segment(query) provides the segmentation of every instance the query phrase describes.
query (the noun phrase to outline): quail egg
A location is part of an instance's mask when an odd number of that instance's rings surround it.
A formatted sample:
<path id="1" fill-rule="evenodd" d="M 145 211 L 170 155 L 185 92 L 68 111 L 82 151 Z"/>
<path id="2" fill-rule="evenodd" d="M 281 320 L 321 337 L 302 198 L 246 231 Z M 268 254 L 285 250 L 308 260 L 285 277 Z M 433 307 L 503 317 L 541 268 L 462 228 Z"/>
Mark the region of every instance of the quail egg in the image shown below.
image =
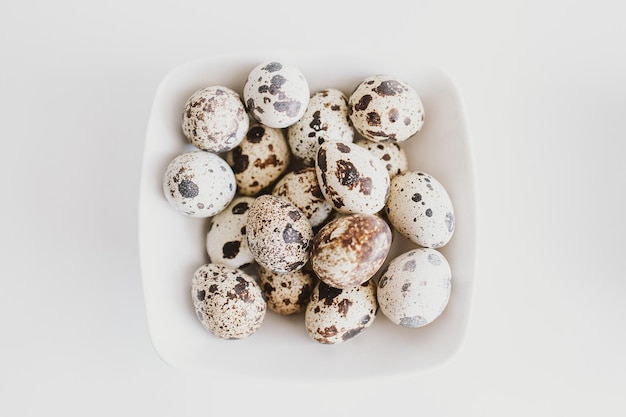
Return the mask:
<path id="1" fill-rule="evenodd" d="M 382 312 L 388 318 L 395 324 L 405 327 L 414 328 L 425 326 L 440 316 L 448 304 L 451 292 L 451 269 L 444 255 L 435 249 L 427 248 L 418 248 L 402 254 L 392 260 L 378 282 L 377 299 Z"/>
<path id="2" fill-rule="evenodd" d="M 179 212 L 191 217 L 204 218 L 213 216 L 225 209 L 235 196 L 237 186 L 233 172 L 229 165 L 218 155 L 204 151 L 191 151 L 177 156 L 169 163 L 163 177 L 163 191 L 167 201 Z"/>
<path id="3" fill-rule="evenodd" d="M 251 71 L 244 86 L 243 95 L 247 110 L 253 118 L 266 126 L 274 128 L 285 128 L 293 124 L 301 118 L 307 107 L 310 97 L 310 90 L 307 80 L 299 69 L 292 65 L 274 61 L 259 64 Z"/>
<path id="4" fill-rule="evenodd" d="M 407 83 L 391 75 L 375 75 L 363 79 L 357 86 L 349 98 L 349 115 L 355 129 L 364 137 L 373 141 L 386 141 L 401 142 L 408 139 L 421 130 L 424 122 L 424 108 L 421 100 L 415 89 Z"/>
<path id="5" fill-rule="evenodd" d="M 193 275 L 191 290 L 191 294 L 196 315 L 204 327 L 216 336 L 225 339 L 242 339 L 256 332 L 262 325 L 266 312 L 267 306 L 259 286 L 254 277 L 243 272 L 243 271 L 219 264 L 210 263 L 200 266 Z"/>

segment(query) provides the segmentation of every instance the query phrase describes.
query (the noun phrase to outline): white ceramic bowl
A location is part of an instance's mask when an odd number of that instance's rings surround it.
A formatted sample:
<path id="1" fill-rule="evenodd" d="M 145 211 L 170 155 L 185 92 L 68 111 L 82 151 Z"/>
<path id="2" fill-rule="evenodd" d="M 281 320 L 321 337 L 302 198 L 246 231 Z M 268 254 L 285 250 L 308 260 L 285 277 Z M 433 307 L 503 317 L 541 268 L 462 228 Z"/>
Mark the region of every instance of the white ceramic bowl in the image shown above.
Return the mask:
<path id="1" fill-rule="evenodd" d="M 155 95 L 147 130 L 140 188 L 139 215 L 139 246 L 145 304 L 149 328 L 154 347 L 163 360 L 177 368 L 214 375 L 300 379 L 377 377 L 419 372 L 444 364 L 459 351 L 466 336 L 472 301 L 476 247 L 475 189 L 470 137 L 460 94 L 452 79 L 440 69 L 420 63 L 412 56 L 382 55 L 345 51 L 256 51 L 208 58 L 183 64 L 174 69 L 163 79 Z M 256 333 L 243 340 L 221 340 L 205 330 L 195 316 L 190 293 L 191 277 L 197 268 L 208 261 L 205 246 L 207 219 L 194 219 L 181 215 L 170 206 L 162 194 L 162 176 L 169 162 L 177 155 L 193 148 L 185 141 L 181 128 L 181 113 L 186 100 L 196 89 L 217 84 L 228 86 L 241 94 L 248 73 L 257 63 L 274 60 L 295 64 L 307 78 L 312 92 L 327 87 L 339 88 L 349 95 L 361 79 L 373 74 L 390 74 L 401 78 L 416 88 L 425 106 L 425 124 L 420 133 L 402 144 L 408 153 L 410 169 L 427 171 L 446 187 L 455 207 L 456 229 L 453 238 L 441 251 L 449 261 L 452 271 L 452 291 L 449 303 L 443 314 L 429 325 L 416 329 L 396 327 L 379 311 L 372 326 L 356 337 L 338 345 L 322 345 L 309 338 L 305 329 L 303 315 L 281 316 L 268 310 L 264 323 Z M 396 236 L 388 261 L 415 246 Z"/>

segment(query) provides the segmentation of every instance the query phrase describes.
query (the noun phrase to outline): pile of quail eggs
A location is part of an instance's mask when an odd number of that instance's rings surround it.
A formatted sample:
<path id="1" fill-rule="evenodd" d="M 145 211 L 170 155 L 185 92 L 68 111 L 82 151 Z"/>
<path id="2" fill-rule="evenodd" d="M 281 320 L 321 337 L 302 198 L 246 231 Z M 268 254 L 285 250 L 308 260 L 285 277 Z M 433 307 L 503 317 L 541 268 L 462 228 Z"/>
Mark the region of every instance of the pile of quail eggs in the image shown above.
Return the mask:
<path id="1" fill-rule="evenodd" d="M 379 308 L 394 325 L 412 328 L 423 327 L 439 317 L 448 304 L 451 290 L 451 269 L 439 249 L 449 242 L 456 226 L 452 202 L 442 184 L 426 172 L 410 171 L 402 142 L 417 139 L 424 122 L 424 107 L 414 87 L 391 75 L 375 75 L 362 80 L 349 96 L 334 87 L 312 92 L 303 73 L 297 67 L 281 62 L 263 62 L 251 70 L 243 88 L 243 97 L 228 87 L 214 84 L 193 93 L 182 108 L 182 133 L 198 149 L 178 155 L 169 164 L 163 176 L 163 193 L 168 202 L 182 215 L 209 219 L 205 248 L 210 262 L 200 266 L 191 278 L 191 295 L 198 321 L 215 336 L 225 339 L 240 339 L 255 333 L 262 325 L 268 309 L 280 315 L 304 315 L 304 325 L 310 337 L 319 343 L 334 344 L 348 340 L 372 326 Z M 413 249 L 390 260 L 387 267 L 381 271 L 390 251 L 394 231 L 416 245 Z"/>

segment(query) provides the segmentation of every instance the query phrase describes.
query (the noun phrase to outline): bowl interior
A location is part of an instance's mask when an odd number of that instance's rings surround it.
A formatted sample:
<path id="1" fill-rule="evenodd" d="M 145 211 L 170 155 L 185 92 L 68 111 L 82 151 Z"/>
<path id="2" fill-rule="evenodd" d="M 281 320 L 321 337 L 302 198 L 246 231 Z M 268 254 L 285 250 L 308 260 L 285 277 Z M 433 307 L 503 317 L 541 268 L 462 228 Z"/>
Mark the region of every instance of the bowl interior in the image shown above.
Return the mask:
<path id="1" fill-rule="evenodd" d="M 261 51 L 212 57 L 184 64 L 172 70 L 162 81 L 155 95 L 146 134 L 139 203 L 139 239 L 143 289 L 149 329 L 154 347 L 163 360 L 180 369 L 219 375 L 295 378 L 357 378 L 423 371 L 445 363 L 459 350 L 466 334 L 471 306 L 476 252 L 474 178 L 468 128 L 460 95 L 452 79 L 439 68 L 421 64 L 409 56 L 374 57 L 368 53 L 311 51 Z M 429 325 L 416 329 L 408 329 L 393 325 L 380 311 L 371 327 L 353 339 L 337 345 L 322 345 L 309 338 L 304 327 L 304 315 L 281 316 L 268 310 L 264 323 L 256 333 L 244 340 L 221 340 L 206 331 L 195 316 L 190 295 L 192 273 L 207 260 L 204 243 L 208 220 L 188 218 L 174 211 L 163 197 L 161 179 L 167 165 L 177 154 L 193 149 L 183 138 L 179 118 L 186 99 L 199 88 L 217 84 L 227 86 L 241 94 L 248 72 L 259 62 L 276 60 L 295 64 L 306 76 L 312 92 L 329 87 L 337 88 L 349 95 L 361 79 L 374 74 L 391 74 L 401 78 L 415 87 L 425 106 L 425 123 L 422 131 L 401 145 L 407 150 L 410 169 L 426 171 L 439 180 L 447 190 L 454 204 L 457 230 L 450 242 L 440 250 L 449 261 L 452 271 L 452 291 L 449 303 L 443 314 Z M 416 247 L 396 234 L 387 263 L 396 255 Z"/>

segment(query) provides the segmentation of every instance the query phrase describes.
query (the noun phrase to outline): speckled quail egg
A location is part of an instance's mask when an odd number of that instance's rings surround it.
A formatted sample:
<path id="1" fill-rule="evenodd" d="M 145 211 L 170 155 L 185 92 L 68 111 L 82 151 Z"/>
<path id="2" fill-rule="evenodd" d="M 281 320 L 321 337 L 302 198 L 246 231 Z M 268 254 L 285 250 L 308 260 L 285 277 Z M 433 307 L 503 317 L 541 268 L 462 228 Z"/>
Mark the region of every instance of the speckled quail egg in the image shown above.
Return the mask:
<path id="1" fill-rule="evenodd" d="M 353 143 L 348 143 L 328 141 L 323 143 L 319 147 L 315 168 L 320 188 L 326 200 L 330 202 L 335 210 L 346 213 L 354 213 L 373 214 L 381 210 L 385 205 L 389 191 L 390 179 L 384 164 L 367 150 Z"/>
<path id="2" fill-rule="evenodd" d="M 206 237 L 206 247 L 208 255 L 212 263 L 220 263 L 235 268 L 242 268 L 252 263 L 254 258 L 248 247 L 246 235 L 246 227 L 247 215 L 249 208 L 254 201 L 254 197 L 244 196 L 239 196 L 234 198 L 228 207 L 210 219 L 209 228 Z"/>
<path id="3" fill-rule="evenodd" d="M 451 269 L 444 255 L 435 249 L 427 248 L 418 248 L 402 254 L 392 260 L 378 282 L 377 299 L 382 312 L 393 323 L 404 327 L 415 328 L 424 326 L 430 323 L 440 316 L 449 302 L 451 291 Z"/>
<path id="4" fill-rule="evenodd" d="M 267 307 L 259 286 L 254 278 L 240 270 L 219 264 L 210 263 L 200 266 L 193 275 L 191 290 L 191 294 L 196 315 L 204 327 L 216 336 L 225 339 L 242 339 L 256 332 L 261 326 L 265 316 Z"/>
<path id="5" fill-rule="evenodd" d="M 246 228 L 249 248 L 258 264 L 274 272 L 284 273 L 300 269 L 308 262 L 310 249 L 313 237 L 313 229 L 303 212 L 286 199 L 267 194 L 263 194 L 256 198 L 249 210 Z"/>
<path id="6" fill-rule="evenodd" d="M 289 127 L 287 137 L 290 148 L 294 157 L 300 161 L 306 166 L 314 166 L 319 144 L 326 140 L 331 140 L 345 142 L 353 142 L 354 136 L 354 130 L 348 115 L 348 109 L 347 98 L 341 90 L 329 88 L 317 92 L 312 95 L 304 115 L 295 123 Z"/>
<path id="7" fill-rule="evenodd" d="M 373 141 L 389 141 L 400 142 L 406 140 L 421 130 L 424 122 L 424 108 L 421 100 L 415 89 L 407 83 L 391 75 L 375 75 L 366 78 L 359 83 L 349 98 L 349 114 L 354 127 L 363 137 Z"/>
<path id="8" fill-rule="evenodd" d="M 444 186 L 432 176 L 424 172 L 418 171 L 408 171 L 394 177 L 391 183 L 390 192 L 386 208 L 387 217 L 390 223 L 399 233 L 418 245 L 423 247 L 434 248 L 440 248 L 447 244 L 453 235 L 455 228 L 455 216 L 452 202 Z"/>
<path id="9" fill-rule="evenodd" d="M 320 281 L 313 291 L 310 301 L 305 310 L 305 325 L 308 335 L 314 340 L 323 344 L 334 344 L 341 343 L 358 335 L 371 326 L 375 319 L 378 308 L 376 297 L 376 285 L 370 279 L 362 284 L 346 289 L 339 289 L 331 287 Z"/>
<path id="10" fill-rule="evenodd" d="M 351 214 L 352 215 L 341 216 L 325 225 L 314 237 L 311 253 L 311 266 L 318 278 L 334 288 L 348 288 L 362 283 L 371 278 L 382 266 L 389 252 L 392 241 L 392 233 L 390 228 L 384 220 L 375 215 Z"/>
<path id="11" fill-rule="evenodd" d="M 375 156 L 379 158 L 384 163 L 390 178 L 391 179 L 398 174 L 408 170 L 408 159 L 405 151 L 397 142 L 374 142 L 363 138 L 359 138 L 353 142 L 366 149 Z"/>
<path id="12" fill-rule="evenodd" d="M 225 155 L 225 159 L 234 171 L 239 193 L 243 195 L 251 196 L 257 194 L 274 183 L 287 170 L 291 158 L 289 149 L 284 132 L 280 129 L 276 129 L 258 124 L 253 124 L 244 139 L 240 144 Z"/>
<path id="13" fill-rule="evenodd" d="M 313 289 L 317 282 L 317 279 L 312 271 L 305 267 L 296 271 L 284 273 L 277 273 L 259 266 L 258 273 L 258 281 L 261 288 L 269 309 L 277 313 L 284 315 L 292 315 L 303 311 L 308 303 Z"/>
<path id="14" fill-rule="evenodd" d="M 231 89 L 223 86 L 209 86 L 193 93 L 185 103 L 182 119 L 182 130 L 187 139 L 199 149 L 216 153 L 228 151 L 238 145 L 244 137 L 249 127 L 249 117 L 239 95 Z"/>
<path id="15" fill-rule="evenodd" d="M 177 156 L 170 162 L 163 176 L 163 191 L 167 201 L 180 212 L 191 217 L 202 218 L 213 216 L 220 212 L 227 207 L 234 197 L 236 192 L 236 182 L 232 169 L 220 156 L 206 151 L 191 151 Z"/>
<path id="16" fill-rule="evenodd" d="M 328 218 L 332 211 L 332 207 L 329 202 L 325 199 L 320 189 L 314 167 L 307 167 L 302 169 L 289 172 L 282 177 L 275 185 L 272 192 L 273 195 L 286 198 L 303 212 L 310 222 L 312 227 L 316 227 L 322 224 Z"/>
<path id="17" fill-rule="evenodd" d="M 251 70 L 244 86 L 243 95 L 247 110 L 251 116 L 264 125 L 275 128 L 285 128 L 293 124 L 301 118 L 305 111 L 310 98 L 310 90 L 307 80 L 299 69 L 292 65 L 275 61 L 261 63 Z"/>

